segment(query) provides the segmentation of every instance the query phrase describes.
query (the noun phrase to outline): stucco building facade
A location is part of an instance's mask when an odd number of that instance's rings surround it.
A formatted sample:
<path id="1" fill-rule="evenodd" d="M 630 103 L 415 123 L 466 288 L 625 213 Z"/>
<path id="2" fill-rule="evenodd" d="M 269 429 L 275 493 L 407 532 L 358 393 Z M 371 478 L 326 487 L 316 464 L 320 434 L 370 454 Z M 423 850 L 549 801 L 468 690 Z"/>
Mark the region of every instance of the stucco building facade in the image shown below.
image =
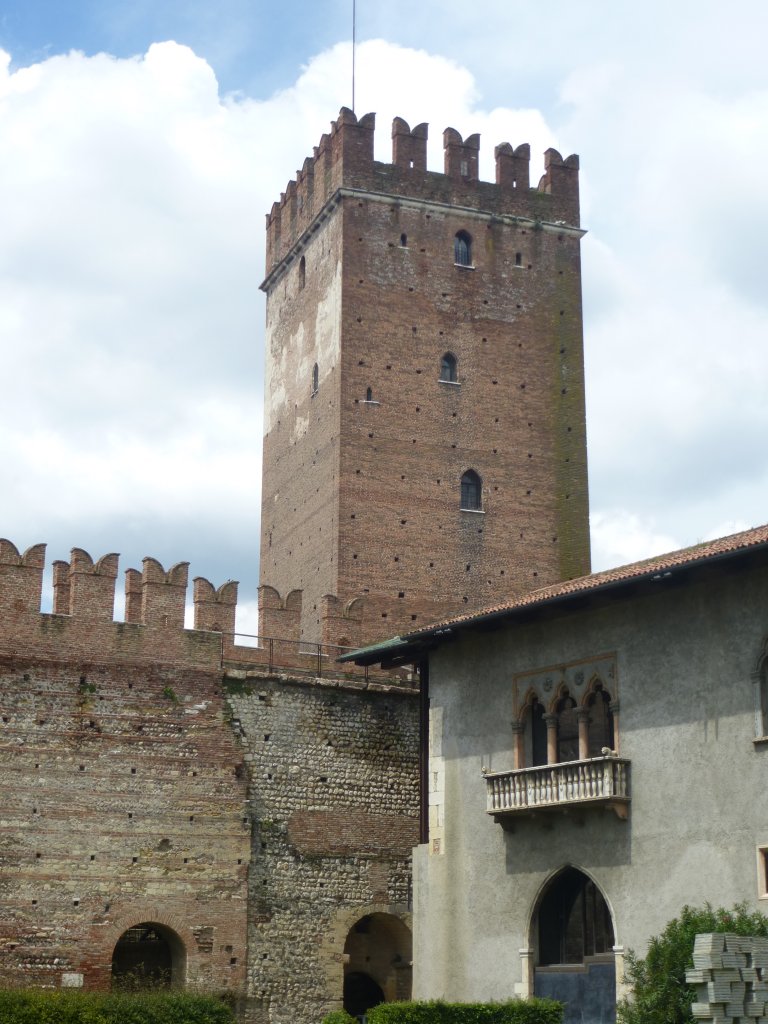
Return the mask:
<path id="1" fill-rule="evenodd" d="M 613 1019 L 615 999 L 622 994 L 624 950 L 643 953 L 647 943 L 685 903 L 768 908 L 768 799 L 763 781 L 768 744 L 767 663 L 768 641 L 768 526 L 548 589 L 476 614 L 451 619 L 361 656 L 360 661 L 423 659 L 429 676 L 429 837 L 414 856 L 416 997 L 464 1000 L 502 999 L 536 992 L 566 1000 L 566 1020 L 596 1024 Z"/>

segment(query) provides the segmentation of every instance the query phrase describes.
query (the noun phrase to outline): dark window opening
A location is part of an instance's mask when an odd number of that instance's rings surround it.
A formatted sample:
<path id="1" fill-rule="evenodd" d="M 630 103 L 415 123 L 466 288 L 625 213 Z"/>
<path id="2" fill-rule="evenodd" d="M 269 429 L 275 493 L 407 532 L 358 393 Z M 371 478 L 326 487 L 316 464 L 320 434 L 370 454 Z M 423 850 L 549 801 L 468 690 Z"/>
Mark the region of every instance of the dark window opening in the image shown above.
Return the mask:
<path id="1" fill-rule="evenodd" d="M 313 396 L 318 392 L 319 388 L 319 368 L 316 362 L 313 367 L 312 376 L 312 390 L 311 392 Z"/>
<path id="2" fill-rule="evenodd" d="M 403 247 L 407 247 L 407 235 L 403 232 L 400 237 L 400 246 Z"/>
<path id="3" fill-rule="evenodd" d="M 538 915 L 539 947 L 539 965 L 544 966 L 558 964 L 582 964 L 585 958 L 610 954 L 615 941 L 610 914 L 606 901 L 593 881 L 576 869 L 568 867 L 554 880 L 541 900 Z"/>
<path id="4" fill-rule="evenodd" d="M 461 478 L 461 509 L 477 511 L 482 509 L 482 484 L 481 479 L 477 473 L 472 470 L 468 470 Z"/>
<path id="5" fill-rule="evenodd" d="M 520 266 L 522 266 L 522 254 L 518 251 L 515 256 L 515 265 L 519 267 Z"/>
<path id="6" fill-rule="evenodd" d="M 579 760 L 578 723 L 576 701 L 566 692 L 556 705 L 557 723 L 557 759 L 559 763 Z"/>
<path id="7" fill-rule="evenodd" d="M 536 698 L 530 706 L 528 716 L 528 726 L 530 741 L 530 749 L 531 767 L 546 765 L 548 760 L 547 753 L 547 727 L 544 719 L 545 711 L 544 705 Z"/>
<path id="8" fill-rule="evenodd" d="M 368 402 L 372 402 L 373 400 L 372 388 L 368 387 L 366 390 L 366 399 L 364 399 Z"/>
<path id="9" fill-rule="evenodd" d="M 472 242 L 471 236 L 467 232 L 462 230 L 456 234 L 454 242 L 454 260 L 457 265 L 468 266 L 472 266 L 472 258 L 471 254 Z"/>
<path id="10" fill-rule="evenodd" d="M 298 273 L 298 285 L 300 291 L 305 287 L 306 269 L 306 263 L 305 258 L 306 257 L 302 256 L 299 262 Z"/>
<path id="11" fill-rule="evenodd" d="M 602 756 L 603 748 L 614 749 L 615 741 L 613 713 L 610 708 L 610 696 L 599 683 L 587 703 L 589 711 L 588 735 L 589 757 L 597 757 Z"/>
<path id="12" fill-rule="evenodd" d="M 457 359 L 452 353 L 448 352 L 442 356 L 440 366 L 440 381 L 456 383 L 458 378 L 457 369 Z"/>

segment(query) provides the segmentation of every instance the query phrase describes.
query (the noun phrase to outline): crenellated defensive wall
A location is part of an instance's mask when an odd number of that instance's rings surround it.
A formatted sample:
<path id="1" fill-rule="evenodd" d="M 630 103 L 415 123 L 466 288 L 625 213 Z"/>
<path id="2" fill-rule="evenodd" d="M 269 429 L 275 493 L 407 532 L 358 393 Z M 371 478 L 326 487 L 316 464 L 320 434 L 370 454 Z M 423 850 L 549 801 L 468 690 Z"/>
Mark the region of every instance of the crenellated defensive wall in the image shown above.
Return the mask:
<path id="1" fill-rule="evenodd" d="M 259 635 L 236 633 L 238 582 L 229 580 L 217 588 L 204 577 L 193 578 L 193 628 L 184 628 L 189 564 L 183 561 L 166 570 L 155 558 L 144 558 L 141 571 L 131 567 L 125 571 L 125 621 L 113 620 L 119 555 L 111 552 L 94 561 L 84 549 L 72 548 L 69 562 L 60 559 L 52 563 L 53 596 L 51 613 L 41 612 L 46 544 L 35 544 L 22 553 L 8 539 L 0 539 L 0 655 L 29 656 L 60 661 L 70 659 L 91 662 L 160 663 L 206 670 L 237 668 L 340 678 L 360 673 L 358 668 L 337 663 L 339 655 L 354 646 L 371 617 L 381 617 L 378 607 L 359 599 L 344 607 L 332 594 L 323 598 L 323 643 L 309 644 L 300 640 L 302 592 L 296 589 L 284 597 L 270 586 L 259 587 Z M 391 682 L 410 683 L 409 673 L 377 674 Z"/>

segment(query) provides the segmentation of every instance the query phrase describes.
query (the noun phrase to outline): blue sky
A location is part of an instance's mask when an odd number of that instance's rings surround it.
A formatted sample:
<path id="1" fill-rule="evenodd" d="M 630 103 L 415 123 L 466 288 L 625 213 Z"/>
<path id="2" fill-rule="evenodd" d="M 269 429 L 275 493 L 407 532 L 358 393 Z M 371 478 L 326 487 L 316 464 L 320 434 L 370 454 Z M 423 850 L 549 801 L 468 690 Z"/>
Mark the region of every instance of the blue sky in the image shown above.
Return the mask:
<path id="1" fill-rule="evenodd" d="M 233 576 L 242 580 L 242 629 L 252 625 L 257 573 L 263 326 L 263 216 L 350 94 L 351 0 L 279 5 L 260 2 L 28 2 L 0 7 L 0 193 L 0 338 L 6 379 L 16 381 L 0 412 L 0 447 L 6 485 L 0 504 L 0 532 L 21 547 L 48 540 L 50 561 L 81 545 L 95 557 L 118 549 L 123 570 L 151 554 L 167 565 L 184 559 L 216 585 Z M 489 177 L 494 144 L 531 142 L 535 165 L 549 145 L 581 156 L 587 393 L 594 565 L 602 568 L 768 520 L 767 409 L 768 303 L 763 250 L 768 221 L 768 73 L 763 54 L 768 12 L 763 1 L 646 3 L 639 7 L 598 0 L 554 0 L 544 8 L 517 0 L 358 2 L 358 112 L 377 111 L 377 157 L 387 160 L 391 117 L 430 122 L 430 167 L 439 170 L 442 128 L 482 135 L 481 174 Z"/>

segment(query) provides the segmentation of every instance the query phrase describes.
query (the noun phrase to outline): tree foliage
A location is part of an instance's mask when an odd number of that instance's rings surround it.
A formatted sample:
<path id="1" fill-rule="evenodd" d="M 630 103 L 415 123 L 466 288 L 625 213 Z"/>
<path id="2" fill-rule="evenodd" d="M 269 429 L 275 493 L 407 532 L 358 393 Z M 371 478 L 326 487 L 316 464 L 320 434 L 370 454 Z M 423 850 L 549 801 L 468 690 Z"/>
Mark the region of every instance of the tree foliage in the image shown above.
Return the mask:
<path id="1" fill-rule="evenodd" d="M 692 957 L 696 934 L 718 932 L 755 936 L 768 936 L 768 918 L 758 912 L 749 912 L 743 903 L 728 910 L 707 904 L 702 908 L 684 907 L 678 917 L 669 922 L 662 933 L 650 941 L 645 958 L 640 958 L 630 950 L 625 957 L 625 980 L 630 984 L 631 996 L 619 1004 L 617 1018 L 619 1024 L 692 1024 L 691 1005 L 695 997 L 695 990 L 686 984 L 684 973 L 694 965 Z"/>

